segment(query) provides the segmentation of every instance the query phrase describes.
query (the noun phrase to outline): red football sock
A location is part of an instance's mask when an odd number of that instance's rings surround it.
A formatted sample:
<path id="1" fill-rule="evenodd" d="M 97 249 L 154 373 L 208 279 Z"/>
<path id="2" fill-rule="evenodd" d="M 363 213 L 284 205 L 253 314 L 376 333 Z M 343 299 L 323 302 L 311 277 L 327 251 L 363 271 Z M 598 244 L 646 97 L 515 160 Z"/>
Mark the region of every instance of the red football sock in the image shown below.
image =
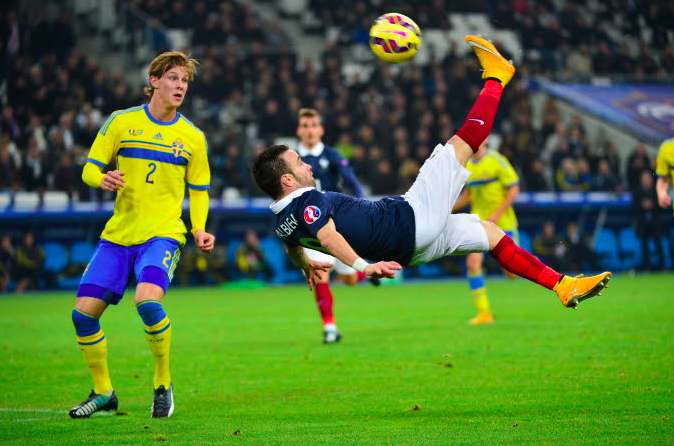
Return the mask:
<path id="1" fill-rule="evenodd" d="M 357 277 L 357 281 L 360 282 L 361 282 L 367 278 L 367 277 L 364 272 L 357 271 L 356 273 Z"/>
<path id="2" fill-rule="evenodd" d="M 335 323 L 333 311 L 333 297 L 328 283 L 318 283 L 314 289 L 315 296 L 318 308 L 324 325 L 329 323 L 334 324 Z"/>
<path id="3" fill-rule="evenodd" d="M 473 152 L 477 152 L 479 147 L 489 134 L 492 128 L 495 116 L 502 93 L 503 87 L 499 81 L 492 79 L 488 79 L 467 116 L 462 127 L 455 133 L 472 148 Z"/>
<path id="4" fill-rule="evenodd" d="M 546 265 L 533 255 L 525 250 L 516 245 L 510 237 L 504 236 L 491 252 L 503 268 L 512 273 L 525 278 L 552 290 L 562 277 L 562 275 Z"/>

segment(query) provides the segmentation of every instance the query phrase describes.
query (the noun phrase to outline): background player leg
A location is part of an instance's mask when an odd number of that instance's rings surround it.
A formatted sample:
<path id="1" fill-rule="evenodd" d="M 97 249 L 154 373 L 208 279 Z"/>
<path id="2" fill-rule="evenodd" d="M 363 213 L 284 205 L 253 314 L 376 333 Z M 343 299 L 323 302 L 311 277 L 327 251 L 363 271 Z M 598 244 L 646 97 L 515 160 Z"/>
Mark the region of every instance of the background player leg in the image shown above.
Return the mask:
<path id="1" fill-rule="evenodd" d="M 118 402 L 112 386 L 108 368 L 107 341 L 104 333 L 100 326 L 99 319 L 107 307 L 107 303 L 100 299 L 89 297 L 77 297 L 75 308 L 72 312 L 72 318 L 76 333 L 78 345 L 83 355 L 85 362 L 91 371 L 94 387 L 88 398 L 77 406 L 70 410 L 69 415 L 73 418 L 87 418 L 97 411 L 104 410 L 117 410 Z"/>
<path id="2" fill-rule="evenodd" d="M 168 417 L 172 415 L 174 407 L 171 377 L 170 372 L 170 352 L 172 328 L 171 323 L 164 310 L 161 301 L 164 294 L 163 288 L 153 283 L 141 282 L 137 286 L 135 300 L 138 312 L 144 324 L 145 336 L 155 361 L 153 384 L 155 394 L 152 409 L 152 417 Z M 141 275 L 147 275 L 150 269 L 161 269 L 154 267 L 146 267 Z"/>
<path id="3" fill-rule="evenodd" d="M 321 272 L 320 275 L 321 276 L 320 281 L 314 288 L 314 292 L 317 305 L 322 321 L 324 330 L 324 337 L 323 342 L 326 344 L 332 344 L 340 341 L 341 335 L 335 323 L 334 312 L 334 301 L 329 282 L 329 272 Z"/>
<path id="4" fill-rule="evenodd" d="M 468 322 L 472 325 L 491 324 L 494 320 L 491 312 L 485 284 L 485 280 L 482 267 L 484 256 L 482 253 L 471 253 L 466 256 L 467 275 L 469 287 L 476 307 L 478 311 L 477 315 Z"/>

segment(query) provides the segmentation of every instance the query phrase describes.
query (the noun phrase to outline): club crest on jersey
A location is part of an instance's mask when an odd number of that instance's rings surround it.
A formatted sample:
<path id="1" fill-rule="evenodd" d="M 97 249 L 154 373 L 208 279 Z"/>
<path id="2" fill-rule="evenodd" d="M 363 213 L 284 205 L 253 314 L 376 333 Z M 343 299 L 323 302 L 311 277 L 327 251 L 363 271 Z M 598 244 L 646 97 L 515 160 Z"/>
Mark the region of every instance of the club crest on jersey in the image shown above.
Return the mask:
<path id="1" fill-rule="evenodd" d="M 128 131 L 131 136 L 139 136 L 143 134 L 143 130 L 141 129 L 129 129 Z"/>
<path id="2" fill-rule="evenodd" d="M 174 157 L 179 158 L 177 157 L 188 155 L 190 155 L 189 151 L 186 150 L 182 141 L 179 137 L 178 139 L 174 140 L 172 144 L 172 149 Z"/>
<path id="3" fill-rule="evenodd" d="M 303 214 L 304 219 L 307 224 L 312 224 L 320 218 L 321 214 L 321 212 L 319 208 L 315 206 L 311 205 L 305 208 Z"/>

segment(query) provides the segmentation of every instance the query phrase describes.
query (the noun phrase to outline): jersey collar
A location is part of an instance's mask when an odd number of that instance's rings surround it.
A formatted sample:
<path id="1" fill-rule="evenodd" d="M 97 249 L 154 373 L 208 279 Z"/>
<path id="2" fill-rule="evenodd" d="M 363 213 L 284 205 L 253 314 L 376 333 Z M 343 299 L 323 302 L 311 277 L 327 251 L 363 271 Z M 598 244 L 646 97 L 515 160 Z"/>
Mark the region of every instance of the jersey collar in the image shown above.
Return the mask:
<path id="1" fill-rule="evenodd" d="M 279 213 L 288 206 L 293 199 L 300 196 L 306 192 L 315 189 L 314 187 L 304 187 L 306 188 L 301 188 L 294 191 L 277 201 L 271 203 L 270 208 L 275 214 Z"/>
<path id="2" fill-rule="evenodd" d="M 159 120 L 152 115 L 149 109 L 149 107 L 147 103 L 143 104 L 143 108 L 145 112 L 147 117 L 154 123 L 160 125 L 171 125 L 177 122 L 181 115 L 180 113 L 176 111 L 176 115 L 175 115 L 174 119 L 173 119 L 169 121 L 163 121 Z"/>
<path id="3" fill-rule="evenodd" d="M 311 148 L 307 148 L 301 143 L 298 144 L 298 152 L 301 157 L 309 156 L 313 156 L 318 157 L 321 155 L 324 150 L 325 146 L 323 142 L 320 142 Z"/>

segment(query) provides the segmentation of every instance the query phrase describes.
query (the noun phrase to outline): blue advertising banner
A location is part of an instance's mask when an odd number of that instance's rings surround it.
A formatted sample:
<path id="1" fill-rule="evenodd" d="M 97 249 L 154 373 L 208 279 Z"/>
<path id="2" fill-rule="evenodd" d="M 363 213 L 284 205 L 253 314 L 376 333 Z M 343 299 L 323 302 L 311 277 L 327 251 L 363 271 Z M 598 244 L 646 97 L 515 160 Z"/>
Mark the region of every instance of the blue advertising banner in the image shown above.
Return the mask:
<path id="1" fill-rule="evenodd" d="M 612 86 L 596 86 L 584 84 L 558 84 L 544 81 L 539 84 L 541 89 L 607 121 L 633 134 L 640 139 L 657 145 L 664 140 L 674 136 L 674 85 L 634 84 L 624 84 Z"/>

